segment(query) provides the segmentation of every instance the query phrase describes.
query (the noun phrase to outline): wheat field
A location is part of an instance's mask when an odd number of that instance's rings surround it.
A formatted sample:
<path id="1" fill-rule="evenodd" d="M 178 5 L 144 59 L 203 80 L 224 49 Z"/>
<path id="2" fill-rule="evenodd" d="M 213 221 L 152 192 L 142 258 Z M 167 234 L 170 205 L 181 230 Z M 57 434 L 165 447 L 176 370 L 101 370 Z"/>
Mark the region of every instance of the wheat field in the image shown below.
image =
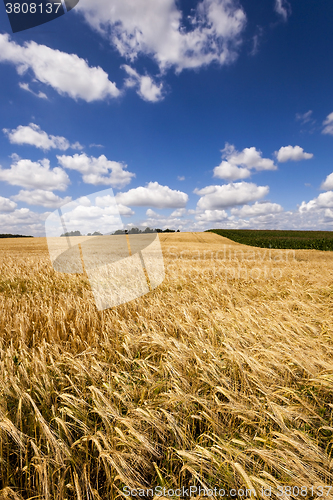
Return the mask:
<path id="1" fill-rule="evenodd" d="M 332 334 L 333 256 L 331 252 L 300 250 L 292 252 L 245 247 L 212 233 L 174 233 L 160 235 L 165 264 L 166 278 L 160 286 L 145 296 L 112 309 L 97 311 L 86 275 L 60 274 L 52 269 L 45 238 L 0 240 L 0 301 L 0 499 L 87 500 L 126 498 L 125 487 L 141 491 L 161 486 L 166 491 L 184 487 L 237 489 L 237 498 L 244 496 L 244 489 L 253 490 L 258 498 L 268 498 L 265 492 L 270 488 L 271 498 L 333 498 L 330 488 L 333 478 L 333 338 Z"/>

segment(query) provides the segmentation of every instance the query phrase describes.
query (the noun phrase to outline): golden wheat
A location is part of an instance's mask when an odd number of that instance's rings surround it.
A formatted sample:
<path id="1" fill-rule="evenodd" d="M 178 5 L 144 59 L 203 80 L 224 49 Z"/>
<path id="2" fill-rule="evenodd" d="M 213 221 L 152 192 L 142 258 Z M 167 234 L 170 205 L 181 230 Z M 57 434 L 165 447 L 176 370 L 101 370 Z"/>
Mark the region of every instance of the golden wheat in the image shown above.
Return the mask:
<path id="1" fill-rule="evenodd" d="M 319 497 L 317 487 L 332 484 L 333 477 L 333 377 L 332 296 L 333 257 L 331 252 L 307 251 L 291 252 L 244 247 L 211 233 L 160 234 L 165 261 L 166 279 L 158 288 L 134 301 L 102 312 L 97 311 L 86 275 L 59 274 L 51 268 L 45 238 L 1 240 L 0 269 L 1 312 L 0 329 L 0 499 L 90 500 L 111 499 L 124 495 L 124 487 L 148 489 L 159 485 L 169 489 L 199 485 L 204 488 L 252 488 L 259 498 L 264 498 L 263 489 L 271 488 L 273 498 L 300 498 L 296 491 L 279 496 L 278 485 L 308 488 L 307 496 Z M 328 488 L 324 498 L 333 498 Z"/>

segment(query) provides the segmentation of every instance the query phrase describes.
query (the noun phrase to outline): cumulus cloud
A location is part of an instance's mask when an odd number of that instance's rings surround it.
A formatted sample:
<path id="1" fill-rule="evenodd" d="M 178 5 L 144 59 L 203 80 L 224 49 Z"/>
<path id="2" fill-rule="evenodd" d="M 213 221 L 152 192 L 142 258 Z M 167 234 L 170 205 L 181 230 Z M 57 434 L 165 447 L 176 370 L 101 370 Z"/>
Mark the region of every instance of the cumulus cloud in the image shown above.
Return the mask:
<path id="1" fill-rule="evenodd" d="M 14 64 L 20 76 L 31 70 L 36 80 L 50 86 L 59 94 L 68 96 L 76 100 L 81 99 L 88 102 L 118 97 L 120 92 L 115 83 L 110 81 L 106 72 L 101 67 L 90 67 L 84 59 L 80 58 L 75 54 L 70 54 L 41 45 L 33 41 L 27 42 L 22 46 L 10 40 L 9 34 L 0 34 L 0 62 Z"/>
<path id="2" fill-rule="evenodd" d="M 24 202 L 30 205 L 37 205 L 42 206 L 48 208 L 57 208 L 71 201 L 71 197 L 62 198 L 56 195 L 51 191 L 44 190 L 40 189 L 30 191 L 28 190 L 22 190 L 16 195 L 12 197 L 13 200 Z"/>
<path id="3" fill-rule="evenodd" d="M 333 209 L 312 210 L 305 212 L 280 210 L 276 212 L 244 217 L 233 215 L 225 217 L 225 210 L 194 210 L 195 220 L 189 218 L 185 219 L 176 219 L 171 216 L 163 218 L 150 219 L 146 224 L 154 227 L 169 228 L 179 228 L 184 231 L 202 231 L 213 227 L 217 228 L 232 229 L 270 229 L 311 230 L 315 229 L 330 230 L 333 226 Z"/>
<path id="4" fill-rule="evenodd" d="M 66 150 L 70 148 L 75 149 L 82 149 L 83 147 L 77 142 L 71 145 L 65 137 L 59 136 L 49 135 L 37 125 L 31 122 L 28 126 L 19 126 L 15 129 L 10 130 L 8 129 L 3 129 L 3 131 L 8 138 L 10 143 L 22 145 L 25 144 L 31 145 L 44 150 L 45 151 L 52 149 Z"/>
<path id="5" fill-rule="evenodd" d="M 293 147 L 293 146 L 290 145 L 285 147 L 281 147 L 278 152 L 275 152 L 277 159 L 280 163 L 290 161 L 294 161 L 307 160 L 313 158 L 313 154 L 304 152 L 303 148 L 297 145 Z"/>
<path id="6" fill-rule="evenodd" d="M 146 214 L 149 217 L 158 218 L 162 217 L 162 216 L 151 209 L 147 209 Z"/>
<path id="7" fill-rule="evenodd" d="M 122 68 L 126 71 L 129 76 L 129 78 L 125 80 L 125 87 L 137 87 L 137 94 L 144 100 L 150 102 L 157 102 L 163 100 L 164 97 L 163 92 L 163 85 L 161 82 L 158 86 L 149 75 L 138 75 L 140 74 L 128 65 L 123 65 Z"/>
<path id="8" fill-rule="evenodd" d="M 118 212 L 115 208 L 114 205 L 101 207 L 95 205 L 87 206 L 83 204 L 80 204 L 72 207 L 74 208 L 63 213 L 63 217 L 65 222 L 69 222 L 72 226 L 79 222 L 86 222 L 93 221 L 101 219 L 102 220 L 105 216 L 109 217 L 112 221 L 118 220 Z M 93 226 L 90 227 L 93 228 Z"/>
<path id="9" fill-rule="evenodd" d="M 333 191 L 328 191 L 324 193 L 321 193 L 318 197 L 313 199 L 308 202 L 303 201 L 299 208 L 299 212 L 303 213 L 312 210 L 316 210 L 326 208 L 332 208 L 333 206 Z"/>
<path id="10" fill-rule="evenodd" d="M 70 179 L 64 170 L 58 167 L 51 169 L 49 159 L 44 159 L 36 162 L 26 159 L 16 159 L 9 169 L 3 169 L 0 165 L 0 181 L 4 181 L 12 185 L 16 185 L 30 189 L 41 189 L 49 191 L 56 190 L 64 191 L 70 183 Z"/>
<path id="11" fill-rule="evenodd" d="M 117 162 L 108 160 L 104 154 L 96 158 L 92 156 L 90 157 L 84 153 L 71 156 L 62 155 L 57 157 L 59 164 L 64 168 L 79 171 L 82 175 L 83 181 L 88 184 L 99 185 L 108 185 L 113 187 L 120 188 L 128 184 L 135 175 L 135 174 L 126 170 L 127 165 Z"/>
<path id="12" fill-rule="evenodd" d="M 237 50 L 241 40 L 241 35 L 246 23 L 246 15 L 236 0 L 203 0 L 199 2 L 192 16 L 188 18 L 189 28 L 185 28 L 183 21 L 183 15 L 176 0 L 115 0 L 111 3 L 107 0 L 96 0 L 92 3 L 87 0 L 81 0 L 76 10 L 82 12 L 89 25 L 105 36 L 109 37 L 111 42 L 121 55 L 132 61 L 141 54 L 154 58 L 162 71 L 172 66 L 179 72 L 186 68 L 197 68 L 216 62 L 222 65 L 233 61 L 237 56 Z"/>
<path id="13" fill-rule="evenodd" d="M 63 219 L 66 229 L 70 231 L 79 229 L 82 234 L 93 233 L 97 230 L 103 234 L 109 234 L 118 229 L 123 229 L 123 224 L 119 216 L 119 208 L 116 204 L 115 200 L 113 196 L 101 196 L 96 198 L 96 202 L 91 202 L 88 197 L 82 197 L 66 206 L 66 208 L 62 210 Z"/>
<path id="14" fill-rule="evenodd" d="M 321 185 L 321 189 L 326 190 L 333 190 L 333 173 L 332 173 L 328 175 Z"/>
<path id="15" fill-rule="evenodd" d="M 231 214 L 240 217 L 251 217 L 264 215 L 283 212 L 282 206 L 276 203 L 264 202 L 256 202 L 252 205 L 245 205 L 240 208 L 231 208 Z"/>
<path id="16" fill-rule="evenodd" d="M 187 229 L 193 225 L 194 221 L 192 220 L 182 220 L 178 218 L 170 216 L 163 216 L 152 213 L 151 215 L 146 217 L 148 218 L 142 221 L 140 225 L 144 227 L 149 227 L 165 229 L 169 228 L 170 229 L 178 229 L 183 230 Z"/>
<path id="17" fill-rule="evenodd" d="M 47 95 L 43 92 L 40 91 L 37 93 L 30 89 L 29 84 L 27 83 L 23 83 L 19 82 L 19 87 L 24 90 L 30 93 L 39 98 L 44 99 L 48 99 Z"/>
<path id="18" fill-rule="evenodd" d="M 333 219 L 333 210 L 329 209 L 326 209 L 324 213 L 325 218 L 329 219 Z"/>
<path id="19" fill-rule="evenodd" d="M 181 209 L 177 209 L 171 213 L 171 217 L 182 217 L 189 213 L 186 209 L 187 208 L 179 208 Z"/>
<path id="20" fill-rule="evenodd" d="M 118 204 L 118 208 L 119 212 L 120 215 L 126 217 L 130 217 L 136 214 L 135 213 L 130 207 L 125 206 L 121 204 Z"/>
<path id="21" fill-rule="evenodd" d="M 257 171 L 268 170 L 276 170 L 277 168 L 273 161 L 267 158 L 262 158 L 262 152 L 257 150 L 255 147 L 245 148 L 242 152 L 238 152 L 233 145 L 226 143 L 225 147 L 222 151 L 222 158 L 223 160 L 220 165 L 214 168 L 214 176 L 223 179 L 231 181 L 248 178 L 251 174 L 251 170 L 253 169 Z"/>
<path id="22" fill-rule="evenodd" d="M 204 210 L 203 212 L 199 213 L 195 216 L 196 220 L 200 222 L 219 222 L 228 219 L 228 215 L 226 211 L 224 210 Z"/>
<path id="23" fill-rule="evenodd" d="M 12 212 L 16 209 L 17 205 L 16 203 L 7 198 L 0 196 L 0 213 L 7 213 Z"/>
<path id="24" fill-rule="evenodd" d="M 319 229 L 320 223 L 325 224 L 325 222 L 332 221 L 333 207 L 333 191 L 328 191 L 324 193 L 321 193 L 318 197 L 311 200 L 307 203 L 303 201 L 299 209 L 299 213 L 308 217 L 312 215 L 312 219 L 314 218 L 313 224 L 313 228 Z"/>
<path id="25" fill-rule="evenodd" d="M 251 171 L 247 168 L 237 166 L 227 161 L 222 161 L 220 165 L 214 168 L 214 177 L 220 178 L 226 180 L 233 181 L 247 178 L 251 176 Z"/>
<path id="26" fill-rule="evenodd" d="M 217 185 L 208 186 L 200 190 L 198 188 L 193 192 L 201 196 L 197 205 L 198 209 L 205 210 L 216 210 L 230 208 L 234 206 L 241 205 L 258 200 L 268 194 L 269 190 L 269 186 L 257 186 L 255 183 L 240 182 L 236 183 L 226 184 L 221 186 Z"/>
<path id="27" fill-rule="evenodd" d="M 291 13 L 291 7 L 288 1 L 286 0 L 275 0 L 275 7 L 274 9 L 276 13 L 280 15 L 283 19 L 285 22 L 288 18 L 288 17 Z"/>
<path id="28" fill-rule="evenodd" d="M 117 201 L 118 202 L 127 206 L 151 206 L 157 208 L 180 208 L 185 206 L 188 200 L 188 195 L 185 193 L 177 190 L 173 190 L 167 186 L 163 186 L 156 182 L 149 182 L 146 187 L 140 187 L 132 189 L 124 193 L 118 193 L 116 197 Z"/>
<path id="29" fill-rule="evenodd" d="M 323 122 L 324 128 L 322 131 L 323 134 L 326 134 L 333 135 L 333 113 L 332 111 Z"/>
<path id="30" fill-rule="evenodd" d="M 10 213 L 0 213 L 0 233 L 14 233 L 28 235 L 38 236 L 42 236 L 45 234 L 44 227 L 44 222 L 46 214 L 42 214 L 36 213 L 32 211 L 27 208 L 20 208 L 22 209 L 17 209 Z"/>
<path id="31" fill-rule="evenodd" d="M 110 208 L 114 206 L 115 214 L 118 213 L 121 215 L 128 217 L 136 214 L 135 213 L 131 208 L 130 208 L 119 203 L 117 204 L 114 197 L 111 197 L 111 195 L 107 195 L 103 196 L 97 196 L 95 200 L 95 202 L 96 206 L 101 207 L 106 207 Z M 80 201 L 80 204 L 84 204 L 84 202 L 81 197 Z M 89 205 L 87 206 L 90 206 L 90 202 Z"/>

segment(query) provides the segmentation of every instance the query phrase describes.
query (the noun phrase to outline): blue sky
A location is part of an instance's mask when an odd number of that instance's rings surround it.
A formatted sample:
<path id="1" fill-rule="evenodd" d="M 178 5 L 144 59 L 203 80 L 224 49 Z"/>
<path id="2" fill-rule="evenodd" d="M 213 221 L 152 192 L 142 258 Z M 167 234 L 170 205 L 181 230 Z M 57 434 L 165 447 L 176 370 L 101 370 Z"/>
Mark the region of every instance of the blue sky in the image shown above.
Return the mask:
<path id="1" fill-rule="evenodd" d="M 43 236 L 45 218 L 62 204 L 109 188 L 113 189 L 124 224 L 197 231 L 214 228 L 303 229 L 331 229 L 333 222 L 333 102 L 332 93 L 333 67 L 331 59 L 333 5 L 331 1 L 261 0 L 203 0 L 197 1 L 151 0 L 81 0 L 77 7 L 62 17 L 39 27 L 12 34 L 4 5 L 0 7 L 0 232 Z"/>

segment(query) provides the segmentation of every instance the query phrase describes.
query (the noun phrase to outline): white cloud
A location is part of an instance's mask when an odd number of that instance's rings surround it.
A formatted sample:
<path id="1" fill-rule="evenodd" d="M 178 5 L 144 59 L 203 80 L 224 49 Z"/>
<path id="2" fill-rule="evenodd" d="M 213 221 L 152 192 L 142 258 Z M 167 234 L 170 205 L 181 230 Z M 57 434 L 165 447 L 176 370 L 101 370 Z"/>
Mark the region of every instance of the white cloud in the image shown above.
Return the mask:
<path id="1" fill-rule="evenodd" d="M 191 218 L 185 218 L 185 215 L 194 214 L 198 212 L 195 210 L 189 210 L 189 211 L 184 208 L 174 210 L 168 217 L 164 214 L 160 214 L 149 208 L 146 212 L 147 219 L 140 224 L 143 226 L 147 226 L 151 227 L 164 229 L 168 228 L 170 229 L 191 230 L 195 230 L 197 227 L 197 223 Z"/>
<path id="2" fill-rule="evenodd" d="M 332 173 L 328 175 L 323 183 L 322 183 L 320 188 L 324 190 L 333 190 L 333 173 Z"/>
<path id="3" fill-rule="evenodd" d="M 227 211 L 223 210 L 205 210 L 201 213 L 198 213 L 195 218 L 200 222 L 219 222 L 228 219 Z"/>
<path id="4" fill-rule="evenodd" d="M 190 220 L 185 221 L 171 216 L 167 217 L 168 216 L 160 216 L 156 217 L 151 214 L 146 220 L 142 221 L 140 225 L 144 227 L 158 228 L 165 229 L 169 228 L 170 229 L 177 229 L 184 230 L 193 224 L 194 221 Z"/>
<path id="5" fill-rule="evenodd" d="M 71 145 L 65 137 L 59 136 L 49 135 L 37 125 L 31 122 L 28 126 L 19 126 L 15 129 L 10 130 L 8 129 L 3 129 L 3 131 L 7 136 L 11 144 L 17 144 L 21 145 L 26 144 L 31 145 L 44 150 L 49 150 L 53 148 L 55 149 L 66 150 L 70 148 L 75 149 L 82 149 L 83 147 L 77 142 Z"/>
<path id="6" fill-rule="evenodd" d="M 93 4 L 87 0 L 81 0 L 76 10 L 82 12 L 87 22 L 102 34 L 109 37 L 111 42 L 121 55 L 132 61 L 140 54 L 153 57 L 162 71 L 173 66 L 178 71 L 188 68 L 197 68 L 216 62 L 222 65 L 233 61 L 237 56 L 237 50 L 246 21 L 245 13 L 235 0 L 202 0 L 196 8 L 193 16 L 189 18 L 190 29 L 186 29 L 182 22 L 183 13 L 179 9 L 177 0 L 112 0 L 94 0 Z"/>
<path id="7" fill-rule="evenodd" d="M 129 217 L 135 215 L 135 212 L 129 207 L 122 205 L 123 204 L 118 204 L 118 210 L 120 215 L 125 217 Z"/>
<path id="8" fill-rule="evenodd" d="M 205 210 L 215 210 L 228 208 L 258 200 L 268 194 L 269 190 L 269 186 L 257 186 L 255 183 L 240 182 L 236 183 L 226 184 L 221 186 L 217 185 L 209 186 L 200 190 L 196 189 L 194 192 L 201 196 L 197 205 L 198 209 Z"/>
<path id="9" fill-rule="evenodd" d="M 123 225 L 119 216 L 118 208 L 113 197 L 109 197 L 111 202 L 109 203 L 105 203 L 108 197 L 99 197 L 99 206 L 93 203 L 89 202 L 88 198 L 84 197 L 71 204 L 66 206 L 66 210 L 62 210 L 63 219 L 65 226 L 68 231 L 75 230 L 80 230 L 82 234 L 93 233 L 97 230 L 103 234 L 109 234 L 118 229 L 122 229 Z M 101 202 L 102 198 L 104 198 L 104 202 Z"/>
<path id="10" fill-rule="evenodd" d="M 136 214 L 135 213 L 131 208 L 130 208 L 121 204 L 117 204 L 114 197 L 111 197 L 111 195 L 107 195 L 105 196 L 97 196 L 95 200 L 95 202 L 96 206 L 101 207 L 108 207 L 110 210 L 112 206 L 113 208 L 114 206 L 114 214 L 118 213 L 121 215 L 128 217 Z M 80 205 L 84 204 L 84 200 L 80 197 Z M 90 201 L 89 203 L 88 207 L 89 205 L 90 207 Z M 88 198 L 87 201 L 89 201 Z"/>
<path id="11" fill-rule="evenodd" d="M 47 158 L 36 162 L 26 159 L 16 159 L 9 169 L 3 169 L 0 165 L 0 181 L 4 181 L 10 184 L 32 189 L 41 189 L 49 191 L 56 190 L 64 191 L 70 183 L 70 179 L 64 170 L 58 167 L 50 170 L 50 162 Z"/>
<path id="12" fill-rule="evenodd" d="M 303 148 L 297 145 L 293 147 L 293 146 L 290 145 L 285 147 L 281 147 L 278 152 L 275 152 L 277 159 L 280 163 L 290 161 L 294 161 L 307 160 L 313 158 L 313 154 L 304 152 Z"/>
<path id="13" fill-rule="evenodd" d="M 57 208 L 71 201 L 71 197 L 62 198 L 56 195 L 51 191 L 44 190 L 40 189 L 30 191 L 26 190 L 22 190 L 16 195 L 12 197 L 13 200 L 24 202 L 30 205 L 37 205 L 49 208 Z"/>
<path id="14" fill-rule="evenodd" d="M 307 230 L 315 229 L 330 230 L 333 228 L 333 209 L 323 209 L 315 211 L 310 211 L 303 213 L 296 211 L 281 211 L 248 217 L 238 217 L 234 215 L 225 218 L 224 211 L 215 210 L 195 211 L 194 215 L 196 220 L 190 219 L 176 219 L 171 216 L 163 218 L 152 218 L 147 220 L 145 224 L 151 227 L 172 228 L 179 228 L 183 231 L 202 231 L 213 227 L 217 228 L 221 227 L 225 229 L 283 229 L 298 230 L 302 229 Z"/>
<path id="15" fill-rule="evenodd" d="M 324 213 L 325 217 L 329 219 L 333 219 L 333 210 L 329 209 L 326 209 Z"/>
<path id="16" fill-rule="evenodd" d="M 247 168 L 242 167 L 238 167 L 235 165 L 227 161 L 222 161 L 220 165 L 214 168 L 214 177 L 232 181 L 237 180 L 248 178 L 251 174 L 251 171 Z"/>
<path id="17" fill-rule="evenodd" d="M 318 197 L 313 199 L 308 202 L 303 201 L 300 207 L 299 208 L 299 212 L 303 213 L 312 210 L 316 210 L 326 208 L 332 208 L 333 206 L 333 191 L 328 191 L 324 193 L 321 193 Z"/>
<path id="18" fill-rule="evenodd" d="M 333 113 L 332 111 L 323 122 L 324 127 L 325 126 L 322 132 L 324 134 L 326 134 L 333 135 Z"/>
<path id="19" fill-rule="evenodd" d="M 120 188 L 128 184 L 135 175 L 135 174 L 126 170 L 127 166 L 125 164 L 108 160 L 104 154 L 97 158 L 88 156 L 85 154 L 76 154 L 72 156 L 57 156 L 60 165 L 64 168 L 79 171 L 82 175 L 83 181 L 88 184 L 99 185 L 108 185 L 114 187 Z"/>
<path id="20" fill-rule="evenodd" d="M 164 97 L 163 92 L 163 83 L 157 85 L 150 76 L 146 75 L 139 75 L 134 69 L 127 65 L 123 65 L 122 68 L 128 73 L 129 77 L 125 82 L 125 86 L 130 87 L 138 87 L 137 93 L 140 97 L 146 101 L 151 102 L 157 102 L 163 100 Z"/>
<path id="21" fill-rule="evenodd" d="M 188 196 L 186 193 L 176 190 L 172 190 L 167 186 L 163 186 L 155 182 L 149 182 L 146 187 L 140 187 L 132 189 L 124 193 L 118 193 L 116 197 L 117 201 L 118 202 L 127 206 L 151 206 L 157 208 L 177 208 L 184 207 L 188 200 Z"/>
<path id="22" fill-rule="evenodd" d="M 184 216 L 189 212 L 185 209 L 187 208 L 179 208 L 181 209 L 177 209 L 171 213 L 171 217 L 182 217 Z"/>
<path id="23" fill-rule="evenodd" d="M 116 210 L 115 212 L 114 206 L 105 207 L 78 205 L 69 211 L 63 212 L 63 217 L 65 222 L 70 222 L 72 226 L 80 222 L 88 222 L 94 220 L 99 220 L 103 221 L 103 218 L 107 217 L 111 220 L 118 220 L 118 214 Z M 92 228 L 94 226 L 89 226 Z"/>
<path id="24" fill-rule="evenodd" d="M 0 213 L 7 213 L 12 212 L 16 209 L 17 205 L 16 203 L 7 198 L 0 196 Z"/>
<path id="25" fill-rule="evenodd" d="M 288 17 L 291 13 L 291 7 L 288 1 L 286 0 L 275 0 L 275 11 L 280 15 L 281 15 L 285 22 L 288 18 Z"/>
<path id="26" fill-rule="evenodd" d="M 66 95 L 76 100 L 80 98 L 88 102 L 118 97 L 120 93 L 115 84 L 109 80 L 107 73 L 101 67 L 90 67 L 85 60 L 80 58 L 75 54 L 70 54 L 38 44 L 33 41 L 27 42 L 22 46 L 10 40 L 10 37 L 6 34 L 0 34 L 0 62 L 14 64 L 19 75 L 24 75 L 29 70 L 33 71 L 35 79 L 45 84 L 50 86 L 61 95 Z"/>
<path id="27" fill-rule="evenodd" d="M 43 92 L 39 91 L 40 92 L 36 93 L 32 90 L 30 88 L 28 83 L 23 83 L 19 82 L 19 87 L 24 90 L 27 91 L 37 97 L 40 98 L 48 100 L 48 99 L 47 95 Z"/>
<path id="28" fill-rule="evenodd" d="M 28 208 L 23 208 L 15 210 L 11 213 L 0 213 L 0 233 L 19 234 L 35 236 L 41 236 L 45 235 L 44 226 L 44 219 L 49 214 L 41 214 L 30 211 Z"/>
<path id="29" fill-rule="evenodd" d="M 148 209 L 146 212 L 146 215 L 149 217 L 158 218 L 162 217 L 160 215 L 151 209 Z"/>
<path id="30" fill-rule="evenodd" d="M 222 156 L 223 160 L 220 165 L 214 168 L 214 177 L 216 177 L 231 181 L 248 178 L 251 174 L 251 168 L 258 171 L 267 170 L 276 170 L 277 168 L 273 161 L 267 158 L 262 158 L 262 152 L 255 149 L 255 147 L 246 148 L 241 152 L 236 151 L 234 146 L 227 143 L 226 142 L 225 147 L 222 151 Z"/>
<path id="31" fill-rule="evenodd" d="M 282 206 L 276 203 L 264 202 L 256 202 L 252 205 L 245 205 L 240 208 L 231 208 L 231 214 L 240 217 L 249 217 L 258 216 L 282 212 L 283 210 Z"/>
<path id="32" fill-rule="evenodd" d="M 184 181 L 185 180 L 185 176 L 177 176 L 177 179 L 180 181 Z"/>
<path id="33" fill-rule="evenodd" d="M 316 229 L 319 227 L 322 229 L 329 229 L 329 225 L 330 223 L 327 217 L 319 217 L 317 212 L 314 214 L 310 212 L 302 215 L 300 212 L 287 211 L 283 211 L 262 215 L 239 218 L 233 215 L 225 219 L 208 221 L 198 221 L 198 225 L 197 229 L 202 230 L 211 228 L 238 229 L 288 229 L 292 230 L 305 229 Z M 195 230 L 194 228 L 190 230 Z"/>

